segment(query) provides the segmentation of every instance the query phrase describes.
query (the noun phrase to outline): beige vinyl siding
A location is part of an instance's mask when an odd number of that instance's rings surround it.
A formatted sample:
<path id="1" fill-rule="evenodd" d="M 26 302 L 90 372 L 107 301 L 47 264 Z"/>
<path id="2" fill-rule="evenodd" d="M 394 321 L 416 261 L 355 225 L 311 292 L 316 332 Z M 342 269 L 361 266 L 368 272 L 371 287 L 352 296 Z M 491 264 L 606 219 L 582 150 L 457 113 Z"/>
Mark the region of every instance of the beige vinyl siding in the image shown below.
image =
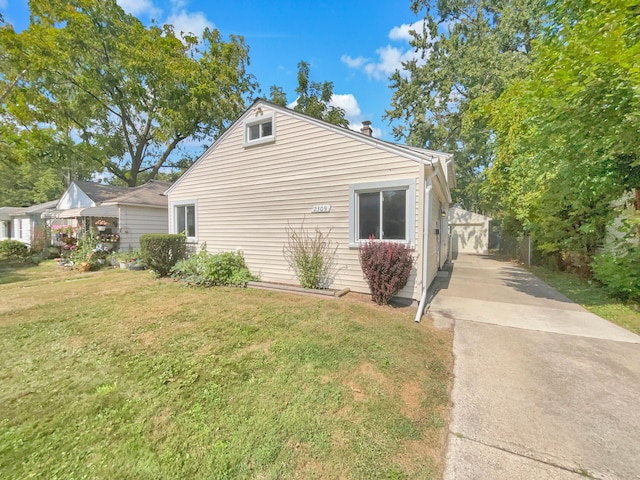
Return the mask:
<path id="1" fill-rule="evenodd" d="M 427 278 L 428 286 L 434 280 L 438 271 L 447 260 L 447 249 L 448 235 L 446 219 L 441 216 L 442 211 L 447 211 L 448 207 L 447 200 L 440 184 L 434 178 L 433 187 L 431 193 L 432 197 L 431 204 L 431 222 L 428 229 L 429 235 L 428 273 Z M 435 233 L 438 229 L 440 234 Z"/>
<path id="2" fill-rule="evenodd" d="M 297 284 L 297 279 L 283 258 L 287 226 L 299 228 L 304 219 L 304 226 L 311 231 L 317 226 L 325 233 L 331 232 L 331 239 L 338 244 L 337 256 L 339 267 L 332 288 L 348 287 L 355 291 L 368 293 L 368 287 L 362 278 L 357 248 L 349 248 L 349 185 L 354 184 L 403 179 L 414 179 L 418 206 L 423 193 L 417 184 L 423 165 L 376 147 L 276 111 L 276 143 L 243 148 L 243 123 L 237 123 L 220 144 L 198 162 L 170 193 L 170 224 L 175 230 L 172 205 L 197 199 L 196 218 L 198 244 L 206 243 L 209 252 L 242 250 L 251 271 L 267 281 Z M 415 272 L 400 296 L 416 298 Z M 330 213 L 311 213 L 313 205 L 331 205 Z M 416 207 L 416 218 L 422 213 Z M 421 223 L 416 219 L 416 231 Z"/>
<path id="3" fill-rule="evenodd" d="M 121 239 L 120 240 L 120 250 L 136 250 L 140 248 L 139 239 L 141 235 L 149 233 L 168 233 L 168 217 L 166 208 L 159 208 L 136 206 L 120 206 L 119 222 Z"/>

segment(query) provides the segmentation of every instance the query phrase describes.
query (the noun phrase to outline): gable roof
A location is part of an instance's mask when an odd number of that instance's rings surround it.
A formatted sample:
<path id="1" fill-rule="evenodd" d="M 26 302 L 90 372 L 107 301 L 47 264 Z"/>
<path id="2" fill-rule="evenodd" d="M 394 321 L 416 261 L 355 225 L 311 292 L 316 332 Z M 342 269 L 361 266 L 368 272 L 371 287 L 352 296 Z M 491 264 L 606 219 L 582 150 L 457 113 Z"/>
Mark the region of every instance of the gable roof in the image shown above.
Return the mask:
<path id="1" fill-rule="evenodd" d="M 89 198 L 97 204 L 102 203 L 115 197 L 126 191 L 128 187 L 122 187 L 107 185 L 85 181 L 73 181 Z"/>
<path id="2" fill-rule="evenodd" d="M 30 215 L 33 214 L 40 214 L 47 210 L 54 209 L 59 201 L 59 199 L 50 201 L 39 204 L 33 205 L 25 209 L 25 213 Z"/>
<path id="3" fill-rule="evenodd" d="M 193 164 L 164 194 L 169 194 L 177 185 L 193 171 L 195 166 L 199 163 L 217 148 L 237 125 L 242 124 L 255 108 L 262 105 L 282 114 L 290 116 L 342 135 L 347 136 L 356 140 L 390 152 L 407 159 L 439 169 L 444 173 L 443 163 L 448 163 L 453 172 L 451 185 L 455 185 L 455 180 L 453 168 L 453 154 L 441 152 L 398 144 L 389 142 L 340 126 L 325 121 L 270 102 L 263 99 L 256 99 L 245 111 Z"/>
<path id="4" fill-rule="evenodd" d="M 26 207 L 0 207 L 0 220 L 5 221 L 9 221 L 14 216 L 23 214 L 26 210 Z"/>
<path id="5" fill-rule="evenodd" d="M 167 198 L 163 193 L 173 185 L 169 182 L 164 182 L 152 180 L 145 184 L 135 187 L 125 189 L 125 192 L 103 203 L 104 204 L 140 205 L 166 207 L 168 203 Z"/>

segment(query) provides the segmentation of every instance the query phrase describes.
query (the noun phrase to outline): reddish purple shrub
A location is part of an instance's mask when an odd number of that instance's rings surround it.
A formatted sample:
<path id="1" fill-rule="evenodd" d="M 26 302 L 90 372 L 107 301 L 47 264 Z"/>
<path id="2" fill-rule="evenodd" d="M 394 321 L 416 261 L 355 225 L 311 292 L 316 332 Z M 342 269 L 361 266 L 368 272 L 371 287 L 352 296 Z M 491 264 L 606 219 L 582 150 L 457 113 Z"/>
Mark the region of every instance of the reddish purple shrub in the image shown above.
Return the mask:
<path id="1" fill-rule="evenodd" d="M 372 300 L 381 305 L 385 304 L 407 284 L 414 261 L 410 247 L 404 244 L 393 242 L 377 241 L 370 239 L 365 243 L 360 244 L 359 255 L 363 275 L 370 287 Z"/>

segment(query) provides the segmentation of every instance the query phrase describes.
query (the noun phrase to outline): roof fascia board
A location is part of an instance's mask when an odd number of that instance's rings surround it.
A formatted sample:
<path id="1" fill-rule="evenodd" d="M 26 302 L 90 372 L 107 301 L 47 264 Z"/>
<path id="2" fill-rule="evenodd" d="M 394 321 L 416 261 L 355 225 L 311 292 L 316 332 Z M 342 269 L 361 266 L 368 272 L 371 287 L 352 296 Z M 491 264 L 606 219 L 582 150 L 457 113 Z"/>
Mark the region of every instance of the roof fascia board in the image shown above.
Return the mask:
<path id="1" fill-rule="evenodd" d="M 151 208 L 166 209 L 168 206 L 149 204 L 138 203 L 122 202 L 104 202 L 99 205 L 102 206 L 116 206 L 123 207 L 121 206 L 138 207 Z"/>

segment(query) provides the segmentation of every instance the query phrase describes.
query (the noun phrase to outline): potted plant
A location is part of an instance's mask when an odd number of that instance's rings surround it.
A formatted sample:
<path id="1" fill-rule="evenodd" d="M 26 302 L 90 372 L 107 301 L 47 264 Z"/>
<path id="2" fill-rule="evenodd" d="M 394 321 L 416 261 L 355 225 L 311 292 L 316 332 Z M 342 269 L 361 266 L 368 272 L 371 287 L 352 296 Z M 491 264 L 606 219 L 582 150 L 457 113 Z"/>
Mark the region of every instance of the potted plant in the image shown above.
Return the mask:
<path id="1" fill-rule="evenodd" d="M 96 228 L 97 226 L 98 231 L 105 231 L 106 227 L 108 224 L 108 222 L 107 221 L 103 219 L 100 219 L 95 222 Z"/>
<path id="2" fill-rule="evenodd" d="M 119 268 L 124 269 L 128 269 L 129 265 L 129 263 L 130 253 L 126 252 L 118 252 L 113 254 L 113 258 L 115 262 L 115 264 L 119 266 Z"/>

